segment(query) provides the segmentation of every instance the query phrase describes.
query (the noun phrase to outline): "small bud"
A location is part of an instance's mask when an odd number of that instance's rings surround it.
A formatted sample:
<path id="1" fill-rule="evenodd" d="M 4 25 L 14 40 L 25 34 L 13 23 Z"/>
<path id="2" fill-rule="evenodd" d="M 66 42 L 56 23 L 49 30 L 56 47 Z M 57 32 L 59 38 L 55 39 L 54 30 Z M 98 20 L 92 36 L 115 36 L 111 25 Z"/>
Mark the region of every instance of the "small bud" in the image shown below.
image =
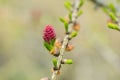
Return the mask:
<path id="1" fill-rule="evenodd" d="M 41 80 L 51 80 L 47 77 L 43 78 L 39 79 Z"/>
<path id="2" fill-rule="evenodd" d="M 73 62 L 73 60 L 71 59 L 64 59 L 64 61 L 63 59 L 61 63 L 64 64 L 72 64 Z"/>
<path id="3" fill-rule="evenodd" d="M 60 75 L 60 70 L 58 70 L 57 73 L 57 75 Z"/>
<path id="4" fill-rule="evenodd" d="M 72 5 L 70 1 L 65 1 L 64 4 L 65 8 L 69 11 L 71 11 Z"/>
<path id="5" fill-rule="evenodd" d="M 78 32 L 74 31 L 70 34 L 70 38 L 72 38 L 76 37 Z"/>
<path id="6" fill-rule="evenodd" d="M 80 24 L 76 23 L 75 25 L 74 23 L 73 30 L 78 31 L 80 30 Z"/>
<path id="7" fill-rule="evenodd" d="M 68 44 L 66 48 L 66 51 L 70 51 L 73 50 L 74 46 L 70 44 Z"/>
<path id="8" fill-rule="evenodd" d="M 85 1 L 81 0 L 79 4 L 79 8 L 85 3 L 83 2 Z"/>
<path id="9" fill-rule="evenodd" d="M 44 41 L 44 45 L 47 50 L 50 51 L 53 49 L 53 46 L 48 43 Z"/>
<path id="10" fill-rule="evenodd" d="M 113 22 L 110 18 L 109 20 L 108 18 L 107 23 L 112 23 Z"/>
<path id="11" fill-rule="evenodd" d="M 59 51 L 55 46 L 50 52 L 51 54 L 57 57 L 58 55 L 59 57 Z"/>
<path id="12" fill-rule="evenodd" d="M 117 21 L 118 21 L 118 19 L 113 12 L 109 12 L 109 15 L 112 20 Z"/>
<path id="13" fill-rule="evenodd" d="M 57 59 L 55 58 L 54 57 L 52 61 L 55 68 L 56 66 L 57 68 Z"/>
<path id="14" fill-rule="evenodd" d="M 57 75 L 60 75 L 60 70 L 58 70 L 54 68 L 51 69 L 52 73 L 55 71 L 56 71 Z"/>
<path id="15" fill-rule="evenodd" d="M 108 27 L 112 29 L 114 29 L 120 31 L 119 26 L 116 24 L 112 23 L 108 23 Z"/>
<path id="16" fill-rule="evenodd" d="M 111 13 L 112 11 L 115 15 L 117 11 L 117 10 L 115 6 L 115 4 L 114 6 L 111 2 L 108 6 L 111 10 Z"/>
<path id="17" fill-rule="evenodd" d="M 83 13 L 83 11 L 81 10 L 77 13 L 77 17 L 81 16 Z"/>
<path id="18" fill-rule="evenodd" d="M 67 20 L 64 19 L 66 18 L 59 18 L 59 19 L 64 25 L 66 32 L 68 32 L 68 24 Z"/>
<path id="19" fill-rule="evenodd" d="M 65 16 L 65 21 L 68 23 L 70 20 L 68 16 Z"/>
<path id="20" fill-rule="evenodd" d="M 58 49 L 60 49 L 62 45 L 62 40 L 61 42 L 58 38 L 57 40 L 56 38 L 55 45 Z"/>

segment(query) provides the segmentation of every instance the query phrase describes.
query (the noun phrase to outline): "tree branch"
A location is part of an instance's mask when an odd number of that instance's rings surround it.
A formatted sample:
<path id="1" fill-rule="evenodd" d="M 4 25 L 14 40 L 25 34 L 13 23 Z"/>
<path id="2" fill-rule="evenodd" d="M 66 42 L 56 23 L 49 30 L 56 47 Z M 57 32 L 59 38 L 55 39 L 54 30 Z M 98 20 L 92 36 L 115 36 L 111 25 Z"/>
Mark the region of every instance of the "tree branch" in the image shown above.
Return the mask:
<path id="1" fill-rule="evenodd" d="M 72 32 L 72 28 L 73 26 L 76 22 L 77 17 L 77 13 L 79 9 L 79 6 L 80 0 L 75 0 L 75 2 L 73 6 L 72 15 L 72 19 L 70 23 L 68 25 L 68 32 Z M 65 50 L 66 47 L 69 41 L 69 34 L 66 34 L 66 36 L 64 38 L 62 46 L 60 50 L 60 55 L 58 57 L 57 64 L 57 68 L 60 69 L 61 65 L 61 61 L 62 61 Z M 56 80 L 57 78 L 57 76 L 58 70 L 55 70 L 52 75 L 52 80 Z"/>

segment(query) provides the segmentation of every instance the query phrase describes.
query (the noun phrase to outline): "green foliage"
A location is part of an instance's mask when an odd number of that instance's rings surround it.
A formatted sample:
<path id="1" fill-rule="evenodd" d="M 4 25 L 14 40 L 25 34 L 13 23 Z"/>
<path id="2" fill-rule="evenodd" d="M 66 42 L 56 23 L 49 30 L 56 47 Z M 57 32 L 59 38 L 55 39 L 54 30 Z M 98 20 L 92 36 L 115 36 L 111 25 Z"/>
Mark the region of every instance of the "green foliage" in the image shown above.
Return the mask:
<path id="1" fill-rule="evenodd" d="M 118 20 L 114 13 L 113 12 L 109 12 L 109 15 L 112 20 L 117 22 Z"/>
<path id="2" fill-rule="evenodd" d="M 66 32 L 68 32 L 68 25 L 69 23 L 72 19 L 72 14 L 71 10 L 72 6 L 71 2 L 68 0 L 64 2 L 64 5 L 69 12 L 68 18 L 69 16 L 69 21 L 67 21 L 63 18 L 59 18 L 60 21 L 64 24 Z M 79 7 L 77 8 L 79 8 L 83 5 L 84 1 L 82 0 L 80 0 Z M 79 17 L 83 12 L 81 9 L 79 12 L 78 10 L 77 17 Z M 73 34 L 72 35 L 74 38 Z"/>
<path id="3" fill-rule="evenodd" d="M 69 18 L 71 22 L 72 19 L 72 13 L 69 13 Z"/>
<path id="4" fill-rule="evenodd" d="M 64 18 L 59 18 L 59 20 L 63 23 L 65 23 L 66 22 Z"/>
<path id="5" fill-rule="evenodd" d="M 108 15 L 109 13 L 108 9 L 105 7 L 102 8 L 104 12 Z"/>
<path id="6" fill-rule="evenodd" d="M 65 62 L 65 64 L 73 64 L 73 60 L 71 59 L 66 59 Z"/>
<path id="7" fill-rule="evenodd" d="M 55 68 L 56 66 L 57 68 L 57 59 L 55 58 L 53 58 L 52 62 Z"/>
<path id="8" fill-rule="evenodd" d="M 116 13 L 116 8 L 115 7 L 112 3 L 108 5 L 111 10 L 111 13 L 112 11 L 115 15 Z"/>
<path id="9" fill-rule="evenodd" d="M 73 38 L 77 36 L 78 32 L 74 31 L 70 34 L 71 39 L 72 38 Z"/>
<path id="10" fill-rule="evenodd" d="M 79 7 L 80 8 L 84 3 L 84 1 L 82 0 L 80 0 Z"/>
<path id="11" fill-rule="evenodd" d="M 119 26 L 116 24 L 112 23 L 108 23 L 108 27 L 112 29 L 119 30 L 120 32 Z"/>
<path id="12" fill-rule="evenodd" d="M 68 22 L 63 18 L 59 18 L 59 19 L 64 25 L 66 32 L 68 32 Z"/>
<path id="13" fill-rule="evenodd" d="M 118 18 L 116 16 L 117 11 L 114 5 L 112 3 L 107 6 L 109 7 L 103 7 L 103 11 L 114 21 L 117 22 L 118 20 Z"/>
<path id="14" fill-rule="evenodd" d="M 50 42 L 50 45 L 53 46 L 54 46 L 55 40 L 56 39 L 52 39 Z"/>
<path id="15" fill-rule="evenodd" d="M 77 14 L 78 17 L 82 15 L 83 13 L 83 11 L 81 9 Z"/>
<path id="16" fill-rule="evenodd" d="M 71 11 L 72 6 L 71 2 L 67 0 L 67 1 L 64 2 L 64 4 L 65 8 L 69 11 Z"/>
<path id="17" fill-rule="evenodd" d="M 47 50 L 50 51 L 53 49 L 53 46 L 50 44 L 44 41 L 44 45 Z"/>
<path id="18" fill-rule="evenodd" d="M 66 21 L 64 24 L 66 32 L 68 32 L 68 23 Z"/>

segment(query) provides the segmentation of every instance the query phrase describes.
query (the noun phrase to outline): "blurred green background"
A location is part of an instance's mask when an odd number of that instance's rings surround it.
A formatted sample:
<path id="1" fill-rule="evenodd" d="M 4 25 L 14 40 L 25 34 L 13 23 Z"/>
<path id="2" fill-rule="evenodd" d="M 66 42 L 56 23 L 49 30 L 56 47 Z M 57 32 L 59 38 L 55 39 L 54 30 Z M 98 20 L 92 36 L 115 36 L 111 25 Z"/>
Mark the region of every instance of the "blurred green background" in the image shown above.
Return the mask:
<path id="1" fill-rule="evenodd" d="M 40 80 L 40 78 L 45 77 L 50 77 L 52 73 L 51 74 L 52 63 L 51 61 L 53 57 L 52 57 L 44 47 L 43 45 L 43 41 L 42 36 L 44 27 L 49 24 L 54 26 L 55 29 L 57 33 L 57 37 L 62 39 L 65 35 L 64 34 L 65 32 L 63 24 L 59 21 L 59 17 L 63 17 L 67 15 L 67 11 L 64 7 L 63 2 L 64 4 L 64 0 L 0 0 L 0 80 Z M 78 36 L 71 41 L 71 42 L 75 47 L 73 51 L 69 53 L 66 53 L 64 57 L 73 59 L 75 64 L 71 65 L 63 65 L 62 72 L 61 70 L 60 80 L 120 80 L 120 32 L 107 28 L 107 21 L 109 17 L 105 15 L 105 13 L 99 7 L 96 11 L 95 9 L 95 5 L 91 2 L 89 0 L 85 0 L 85 3 L 82 9 L 84 13 L 83 14 L 78 20 L 78 21 L 81 25 L 81 29 Z M 115 4 L 116 6 L 120 8 L 119 3 L 116 3 L 116 0 L 98 0 L 105 4 L 111 3 L 111 2 Z"/>

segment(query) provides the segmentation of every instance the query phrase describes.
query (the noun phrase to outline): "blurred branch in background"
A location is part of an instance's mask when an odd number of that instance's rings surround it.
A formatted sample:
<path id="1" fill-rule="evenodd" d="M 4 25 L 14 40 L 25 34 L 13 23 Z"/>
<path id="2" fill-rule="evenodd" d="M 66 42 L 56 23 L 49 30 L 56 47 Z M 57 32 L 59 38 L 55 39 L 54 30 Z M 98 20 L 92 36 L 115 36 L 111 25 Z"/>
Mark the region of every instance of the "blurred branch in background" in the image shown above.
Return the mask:
<path id="1" fill-rule="evenodd" d="M 119 70 L 120 64 L 120 56 L 119 56 L 115 53 L 113 49 L 111 49 L 111 47 L 104 43 L 101 37 L 100 39 L 96 33 L 96 35 L 94 34 L 92 39 L 91 42 L 92 40 L 95 49 L 99 51 L 98 53 L 102 56 L 103 56 L 104 59 L 113 66 L 116 70 L 117 71 L 120 73 L 120 68 Z M 108 14 L 107 15 L 111 18 L 110 19 L 108 22 L 108 27 L 114 29 L 118 30 L 119 31 L 120 31 L 120 27 L 119 18 L 117 15 L 118 12 L 116 7 L 115 7 L 113 3 L 108 4 L 108 5 L 102 2 L 99 1 L 101 0 L 89 0 L 91 1 L 95 4 L 98 9 L 99 7 L 103 8 L 104 12 Z"/>
<path id="2" fill-rule="evenodd" d="M 120 21 L 119 20 L 120 16 L 118 15 L 119 13 L 117 9 L 119 8 L 116 8 L 114 4 L 113 3 L 105 4 L 102 2 L 99 1 L 101 0 L 89 0 L 92 1 L 96 6 L 96 8 L 100 8 L 99 7 L 103 8 L 103 10 L 110 18 L 108 21 L 108 22 L 107 26 L 112 29 L 119 31 L 120 31 Z M 117 1 L 118 0 L 116 0 L 116 1 Z"/>
<path id="3" fill-rule="evenodd" d="M 101 0 L 89 0 L 95 4 L 95 9 L 99 8 L 100 7 L 109 7 L 107 5 L 101 2 L 99 1 Z"/>

